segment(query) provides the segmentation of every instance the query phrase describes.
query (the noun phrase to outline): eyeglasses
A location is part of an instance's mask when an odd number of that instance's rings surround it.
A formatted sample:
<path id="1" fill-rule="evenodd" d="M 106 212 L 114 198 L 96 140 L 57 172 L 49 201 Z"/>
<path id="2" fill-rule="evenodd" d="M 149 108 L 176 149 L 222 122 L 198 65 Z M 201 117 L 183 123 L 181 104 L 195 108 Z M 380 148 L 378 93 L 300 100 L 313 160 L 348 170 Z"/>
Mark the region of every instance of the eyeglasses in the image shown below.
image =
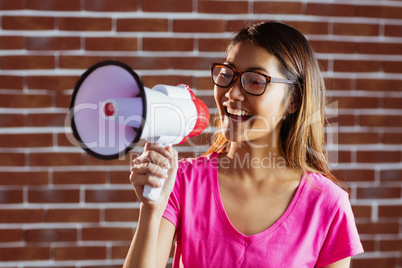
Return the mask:
<path id="1" fill-rule="evenodd" d="M 291 81 L 286 79 L 280 78 L 274 78 L 264 74 L 257 72 L 252 71 L 238 72 L 233 68 L 227 65 L 215 63 L 211 65 L 211 74 L 213 83 L 218 86 L 223 88 L 228 87 L 234 82 L 237 77 L 241 78 L 240 79 L 243 90 L 249 94 L 257 96 L 261 95 L 265 92 L 266 88 L 269 83 L 276 83 L 295 84 Z"/>

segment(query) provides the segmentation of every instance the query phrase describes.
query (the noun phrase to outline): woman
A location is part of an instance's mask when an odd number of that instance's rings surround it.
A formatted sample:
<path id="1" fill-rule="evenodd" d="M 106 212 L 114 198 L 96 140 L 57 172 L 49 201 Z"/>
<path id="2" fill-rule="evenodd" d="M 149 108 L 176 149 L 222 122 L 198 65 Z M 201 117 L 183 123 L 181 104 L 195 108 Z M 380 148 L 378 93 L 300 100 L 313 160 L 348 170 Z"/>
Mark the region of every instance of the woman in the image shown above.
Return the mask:
<path id="1" fill-rule="evenodd" d="M 220 114 L 220 130 L 210 150 L 201 158 L 184 160 L 177 163 L 177 153 L 173 148 L 147 144 L 142 155 L 135 159 L 130 178 L 141 204 L 138 226 L 126 259 L 124 267 L 165 267 L 174 239 L 176 247 L 173 267 L 321 267 L 342 268 L 350 266 L 350 257 L 363 251 L 356 228 L 346 188 L 331 175 L 326 158 L 323 152 L 325 96 L 325 86 L 315 57 L 306 39 L 296 30 L 278 22 L 267 22 L 254 25 L 240 31 L 228 46 L 226 62 L 212 65 L 211 69 L 215 100 Z M 151 202 L 142 197 L 143 185 L 161 186 L 153 176 L 167 178 L 159 200 Z M 168 174 L 164 173 L 163 168 L 169 168 Z"/>

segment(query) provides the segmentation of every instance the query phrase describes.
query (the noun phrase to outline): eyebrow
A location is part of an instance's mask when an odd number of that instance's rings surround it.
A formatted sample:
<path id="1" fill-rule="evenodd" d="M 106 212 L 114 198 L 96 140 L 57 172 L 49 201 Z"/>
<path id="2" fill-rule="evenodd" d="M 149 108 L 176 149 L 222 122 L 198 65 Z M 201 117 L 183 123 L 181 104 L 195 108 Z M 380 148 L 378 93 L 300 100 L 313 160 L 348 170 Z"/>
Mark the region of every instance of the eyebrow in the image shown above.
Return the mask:
<path id="1" fill-rule="evenodd" d="M 261 71 L 268 74 L 269 76 L 269 73 L 265 68 L 261 67 L 251 67 L 246 70 L 248 71 L 258 71 L 262 72 Z M 236 67 L 232 62 L 226 61 L 225 60 L 224 64 L 228 65 L 233 68 L 236 69 Z"/>

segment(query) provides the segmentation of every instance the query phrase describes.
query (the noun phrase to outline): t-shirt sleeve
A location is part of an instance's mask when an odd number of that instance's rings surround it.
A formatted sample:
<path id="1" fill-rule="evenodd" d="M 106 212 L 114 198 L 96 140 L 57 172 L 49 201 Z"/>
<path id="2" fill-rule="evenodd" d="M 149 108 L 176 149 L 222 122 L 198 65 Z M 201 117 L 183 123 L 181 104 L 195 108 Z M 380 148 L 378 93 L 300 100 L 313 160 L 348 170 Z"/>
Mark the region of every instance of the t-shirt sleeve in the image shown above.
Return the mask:
<path id="1" fill-rule="evenodd" d="M 363 252 L 364 251 L 359 237 L 350 203 L 346 195 L 342 199 L 331 224 L 317 262 L 316 267 L 322 267 L 338 261 L 345 258 L 350 257 Z"/>
<path id="2" fill-rule="evenodd" d="M 179 162 L 179 166 L 177 174 L 174 188 L 169 198 L 169 200 L 166 208 L 164 212 L 163 217 L 170 221 L 177 228 L 179 224 L 180 215 L 181 211 L 181 182 L 183 181 L 184 171 L 183 166 Z"/>

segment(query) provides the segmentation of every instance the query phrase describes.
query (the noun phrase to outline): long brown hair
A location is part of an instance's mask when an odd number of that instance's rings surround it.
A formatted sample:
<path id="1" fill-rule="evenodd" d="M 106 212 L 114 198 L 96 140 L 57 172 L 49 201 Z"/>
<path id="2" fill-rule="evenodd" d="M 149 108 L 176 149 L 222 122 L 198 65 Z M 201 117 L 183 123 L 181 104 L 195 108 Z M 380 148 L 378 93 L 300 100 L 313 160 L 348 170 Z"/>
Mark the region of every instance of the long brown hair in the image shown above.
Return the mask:
<path id="1" fill-rule="evenodd" d="M 347 191 L 346 186 L 332 175 L 329 168 L 327 157 L 324 151 L 325 142 L 324 135 L 324 126 L 326 122 L 325 111 L 326 102 L 325 85 L 318 63 L 313 50 L 306 39 L 299 31 L 285 24 L 270 21 L 253 25 L 243 29 L 232 39 L 228 47 L 228 51 L 239 42 L 246 42 L 260 46 L 276 57 L 279 62 L 279 70 L 286 78 L 294 83 L 291 92 L 294 101 L 298 104 L 299 108 L 295 113 L 287 114 L 282 124 L 280 132 L 281 146 L 288 164 L 291 168 L 300 169 L 305 173 L 308 171 L 321 173 Z M 213 143 L 206 154 L 213 152 L 224 152 L 228 150 L 230 144 L 219 131 L 215 136 Z"/>

